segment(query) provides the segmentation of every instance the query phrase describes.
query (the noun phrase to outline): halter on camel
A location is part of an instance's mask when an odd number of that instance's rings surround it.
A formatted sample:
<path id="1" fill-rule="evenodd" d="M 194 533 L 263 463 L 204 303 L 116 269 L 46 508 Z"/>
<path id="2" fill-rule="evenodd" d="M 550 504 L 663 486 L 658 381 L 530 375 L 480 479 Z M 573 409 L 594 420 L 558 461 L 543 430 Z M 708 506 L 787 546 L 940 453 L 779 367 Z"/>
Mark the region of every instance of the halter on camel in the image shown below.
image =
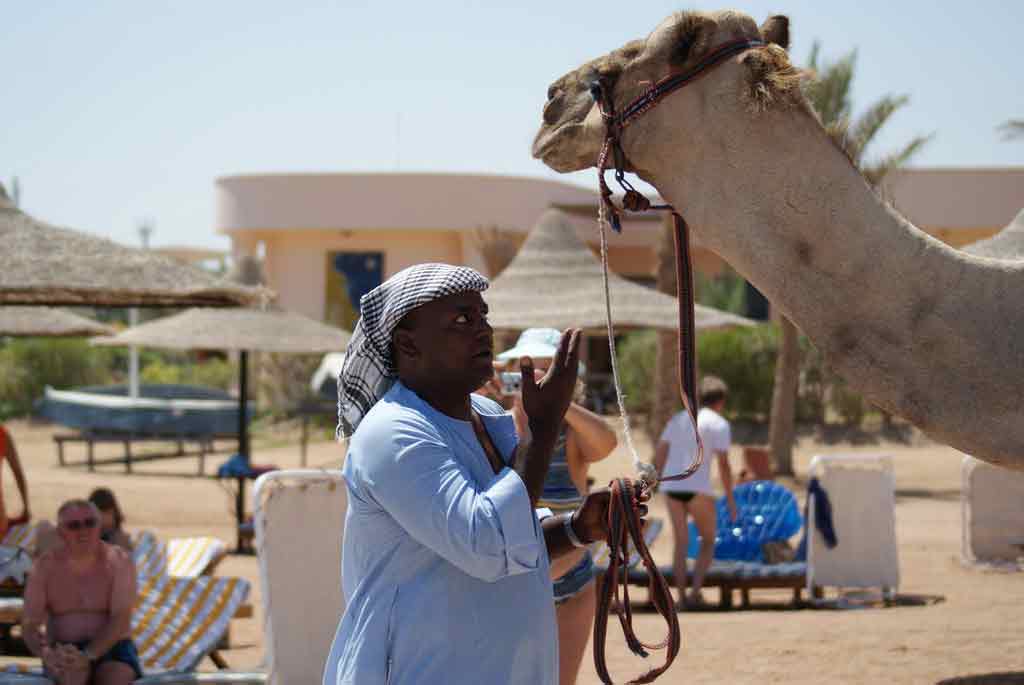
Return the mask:
<path id="1" fill-rule="evenodd" d="M 665 662 L 630 683 L 650 683 L 667 670 L 677 655 L 681 645 L 681 635 L 670 589 L 653 560 L 644 540 L 637 508 L 642 495 L 660 480 L 652 465 L 640 461 L 632 441 L 617 368 L 610 304 L 606 227 L 610 223 L 615 232 L 621 232 L 620 211 L 615 205 L 604 175 L 611 153 L 616 180 L 624 191 L 623 206 L 627 211 L 666 210 L 672 212 L 676 261 L 676 292 L 679 303 L 678 336 L 678 380 L 681 400 L 690 417 L 697 440 L 697 452 L 691 465 L 681 473 L 660 478 L 663 482 L 687 478 L 699 469 L 703 460 L 703 448 L 696 425 L 694 318 L 694 296 L 688 225 L 671 205 L 653 205 L 624 178 L 625 156 L 621 146 L 621 136 L 624 129 L 671 93 L 694 81 L 714 66 L 743 51 L 766 45 L 762 40 L 743 39 L 725 43 L 712 51 L 689 70 L 661 79 L 616 115 L 612 96 L 598 80 L 591 84 L 590 91 L 604 120 L 606 131 L 597 166 L 601 196 L 599 216 L 607 327 L 615 389 L 627 444 L 639 476 L 637 481 L 621 477 L 610 482 L 611 496 L 608 517 L 609 564 L 603 578 L 594 625 L 594 660 L 602 683 L 611 684 L 604 653 L 609 611 L 613 597 L 621 607 L 619 618 L 629 647 L 637 656 L 648 657 L 648 650 L 667 649 Z M 633 629 L 627 581 L 630 538 L 650 577 L 650 597 L 657 611 L 667 621 L 668 635 L 658 644 L 648 644 L 638 639 Z"/>

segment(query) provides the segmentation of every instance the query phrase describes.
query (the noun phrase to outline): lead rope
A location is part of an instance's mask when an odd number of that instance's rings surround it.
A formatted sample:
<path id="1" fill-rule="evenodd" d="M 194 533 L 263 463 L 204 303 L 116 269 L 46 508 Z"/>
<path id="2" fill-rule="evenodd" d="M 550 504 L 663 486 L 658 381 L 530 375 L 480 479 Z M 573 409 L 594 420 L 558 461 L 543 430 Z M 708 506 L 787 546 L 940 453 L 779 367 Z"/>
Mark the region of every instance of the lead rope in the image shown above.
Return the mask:
<path id="1" fill-rule="evenodd" d="M 667 670 L 678 653 L 681 637 L 671 593 L 647 549 L 638 512 L 641 497 L 660 480 L 652 465 L 641 461 L 633 443 L 618 372 L 611 313 L 606 229 L 609 224 L 618 233 L 622 225 L 604 176 L 610 153 L 613 159 L 616 180 L 625 192 L 622 205 L 631 212 L 659 208 L 673 213 L 676 265 L 676 291 L 679 308 L 678 329 L 678 378 L 680 397 L 693 425 L 697 448 L 693 463 L 681 473 L 660 478 L 664 481 L 685 479 L 699 469 L 703 461 L 703 447 L 696 424 L 696 385 L 694 301 L 688 227 L 682 217 L 669 205 L 654 206 L 625 179 L 625 158 L 620 139 L 622 131 L 634 121 L 659 103 L 665 96 L 694 81 L 716 65 L 746 50 L 765 46 L 763 40 L 744 38 L 722 44 L 708 53 L 688 71 L 663 78 L 626 106 L 620 115 L 616 116 L 613 99 L 598 79 L 590 85 L 590 92 L 603 118 L 606 130 L 597 165 L 600 195 L 599 218 L 606 318 L 614 385 L 627 446 L 639 477 L 635 482 L 627 478 L 612 480 L 608 516 L 609 565 L 604 575 L 594 625 L 594 656 L 596 668 L 603 683 L 611 685 L 604 654 L 608 615 L 613 597 L 620 603 L 619 617 L 629 648 L 637 654 L 646 658 L 648 649 L 667 649 L 665 663 L 629 683 L 650 683 Z M 630 538 L 649 574 L 651 600 L 668 625 L 668 634 L 660 644 L 649 645 L 638 640 L 633 630 L 627 580 Z"/>
<path id="2" fill-rule="evenodd" d="M 682 480 L 698 470 L 703 462 L 703 447 L 696 424 L 694 317 L 694 299 L 688 228 L 683 218 L 669 206 L 654 207 L 623 178 L 623 157 L 617 134 L 621 131 L 610 100 L 605 107 L 603 93 L 598 86 L 593 94 L 607 126 L 607 134 L 598 162 L 600 199 L 598 211 L 606 321 L 614 386 L 625 439 L 638 479 L 618 478 L 610 483 L 611 494 L 608 512 L 608 529 L 609 565 L 603 576 L 594 623 L 594 656 L 596 671 L 605 685 L 613 683 L 607 668 L 605 652 L 608 618 L 613 598 L 619 607 L 618 617 L 628 646 L 633 653 L 646 658 L 651 650 L 666 650 L 664 665 L 652 669 L 629 683 L 651 683 L 671 666 L 681 647 L 681 633 L 671 591 L 647 548 L 638 511 L 641 495 L 662 480 Z M 634 212 L 653 208 L 672 210 L 678 311 L 677 332 L 677 378 L 680 398 L 693 425 L 697 448 L 693 462 L 681 473 L 661 478 L 653 465 L 640 459 L 632 439 L 630 424 L 619 377 L 610 300 L 607 229 L 610 224 L 617 233 L 621 228 L 617 209 L 611 200 L 612 192 L 603 179 L 610 151 L 615 155 L 616 179 L 625 191 L 624 205 Z M 630 539 L 648 574 L 650 599 L 667 624 L 667 635 L 661 642 L 653 644 L 643 642 L 635 635 L 628 592 L 628 580 Z"/>
<path id="3" fill-rule="evenodd" d="M 613 683 L 607 668 L 605 652 L 608 618 L 613 598 L 620 608 L 618 615 L 628 646 L 633 653 L 646 658 L 651 650 L 666 649 L 665 662 L 629 683 L 651 683 L 670 667 L 681 647 L 681 633 L 671 591 L 647 548 L 638 511 L 641 495 L 658 482 L 659 476 L 653 465 L 640 459 L 632 440 L 628 415 L 620 383 L 614 340 L 614 326 L 611 315 L 607 239 L 609 205 L 616 211 L 609 201 L 601 201 L 599 208 L 600 237 L 606 320 L 614 385 L 626 443 L 639 477 L 636 481 L 626 478 L 615 479 L 610 484 L 611 494 L 608 513 L 608 529 L 609 565 L 603 576 L 594 623 L 594 655 L 596 671 L 604 684 L 609 685 Z M 677 375 L 682 402 L 694 424 L 694 432 L 697 437 L 697 451 L 693 463 L 683 472 L 659 480 L 682 480 L 700 468 L 703 458 L 703 447 L 696 427 L 694 323 L 693 291 L 688 229 L 682 217 L 673 212 L 677 298 L 679 303 Z M 648 574 L 650 599 L 667 624 L 667 635 L 660 643 L 651 644 L 641 641 L 634 632 L 628 590 L 629 551 L 630 539 Z"/>

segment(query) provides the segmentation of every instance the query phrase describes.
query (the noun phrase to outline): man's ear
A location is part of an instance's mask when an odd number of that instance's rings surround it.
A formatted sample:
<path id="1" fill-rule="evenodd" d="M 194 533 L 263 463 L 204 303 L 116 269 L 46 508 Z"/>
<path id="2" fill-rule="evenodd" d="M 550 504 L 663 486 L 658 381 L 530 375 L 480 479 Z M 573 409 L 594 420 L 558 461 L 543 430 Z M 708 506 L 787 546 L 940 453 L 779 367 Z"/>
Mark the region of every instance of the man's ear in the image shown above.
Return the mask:
<path id="1" fill-rule="evenodd" d="M 775 44 L 788 51 L 790 42 L 789 25 L 789 20 L 786 16 L 780 15 L 776 15 L 768 18 L 759 29 L 763 38 L 766 42 Z"/>

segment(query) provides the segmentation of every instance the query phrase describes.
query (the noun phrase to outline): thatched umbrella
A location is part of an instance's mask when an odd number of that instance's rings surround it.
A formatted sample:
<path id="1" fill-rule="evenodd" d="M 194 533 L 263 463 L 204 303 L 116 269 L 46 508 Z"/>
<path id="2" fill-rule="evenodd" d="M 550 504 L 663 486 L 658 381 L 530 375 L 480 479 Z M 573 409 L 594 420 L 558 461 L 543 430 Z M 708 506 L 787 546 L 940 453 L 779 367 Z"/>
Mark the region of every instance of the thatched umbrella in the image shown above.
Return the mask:
<path id="1" fill-rule="evenodd" d="M 113 328 L 84 317 L 60 309 L 48 307 L 12 306 L 0 306 L 0 336 L 25 337 L 72 337 L 112 335 L 116 332 Z"/>
<path id="2" fill-rule="evenodd" d="M 206 308 L 194 308 L 179 314 L 151 321 L 126 330 L 113 337 L 94 340 L 95 344 L 105 346 L 141 346 L 176 349 L 210 349 L 239 351 L 239 454 L 248 461 L 249 447 L 246 417 L 247 397 L 247 359 L 249 351 L 293 353 L 323 353 L 344 350 L 350 337 L 350 333 L 292 312 L 231 308 L 220 309 Z"/>
<path id="3" fill-rule="evenodd" d="M 1024 260 L 1024 208 L 1016 216 L 1013 221 L 998 233 L 990 238 L 976 242 L 964 248 L 963 251 L 973 255 L 1008 260 Z"/>
<path id="4" fill-rule="evenodd" d="M 168 257 L 138 249 L 122 246 L 105 239 L 44 223 L 20 211 L 9 199 L 4 189 L 0 188 L 0 305 L 81 305 L 122 307 L 137 306 L 232 306 L 257 302 L 261 296 L 261 290 L 239 286 L 218 278 L 199 268 Z"/>
<path id="5" fill-rule="evenodd" d="M 176 349 L 217 349 L 238 351 L 239 355 L 239 404 L 238 453 L 247 463 L 249 458 L 249 442 L 247 420 L 248 351 L 259 351 L 289 353 L 320 353 L 345 350 L 350 336 L 348 332 L 291 312 L 233 308 L 220 309 L 194 308 L 180 314 L 148 322 L 127 330 L 112 338 L 94 340 L 94 344 L 108 346 L 145 346 Z M 240 525 L 244 517 L 244 480 L 241 480 L 236 496 L 236 519 Z M 237 550 L 243 549 L 240 529 Z"/>
<path id="6" fill-rule="evenodd" d="M 544 213 L 512 261 L 483 294 L 490 308 L 489 320 L 494 329 L 523 329 L 533 327 L 567 328 L 577 327 L 593 331 L 604 330 L 606 325 L 604 290 L 601 262 L 577 235 L 568 214 L 552 208 Z M 608 273 L 613 320 L 617 328 L 676 329 L 679 305 L 674 297 L 629 281 L 613 273 Z M 756 325 L 752 320 L 697 304 L 695 312 L 695 322 L 697 330 Z"/>

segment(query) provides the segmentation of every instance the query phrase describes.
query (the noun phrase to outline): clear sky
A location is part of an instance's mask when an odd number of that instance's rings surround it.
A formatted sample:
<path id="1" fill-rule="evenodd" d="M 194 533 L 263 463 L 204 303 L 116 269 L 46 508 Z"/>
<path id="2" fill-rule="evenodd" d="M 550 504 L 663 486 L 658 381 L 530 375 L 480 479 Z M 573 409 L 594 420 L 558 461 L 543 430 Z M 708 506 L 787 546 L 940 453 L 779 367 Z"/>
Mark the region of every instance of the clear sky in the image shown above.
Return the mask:
<path id="1" fill-rule="evenodd" d="M 448 171 L 557 177 L 528 154 L 549 83 L 578 64 L 649 32 L 672 11 L 694 7 L 665 1 L 523 0 L 511 4 L 434 2 L 89 1 L 27 2 L 0 0 L 0 60 L 5 80 L 0 109 L 0 181 L 20 177 L 23 208 L 42 219 L 137 245 L 140 220 L 154 221 L 153 245 L 182 244 L 226 248 L 229 241 L 214 232 L 214 178 L 226 174 L 313 171 Z M 1014 166 L 1024 164 L 1024 140 L 1003 142 L 995 128 L 1009 118 L 1024 118 L 1024 74 L 1020 50 L 1024 1 L 955 2 L 778 0 L 736 3 L 759 21 L 776 12 L 790 16 L 795 62 L 804 64 L 814 39 L 822 41 L 825 59 L 859 50 L 853 97 L 862 105 L 886 93 L 909 93 L 912 103 L 890 122 L 874 149 L 881 154 L 919 133 L 936 133 L 915 166 Z M 592 172 L 561 178 L 595 188 Z"/>

